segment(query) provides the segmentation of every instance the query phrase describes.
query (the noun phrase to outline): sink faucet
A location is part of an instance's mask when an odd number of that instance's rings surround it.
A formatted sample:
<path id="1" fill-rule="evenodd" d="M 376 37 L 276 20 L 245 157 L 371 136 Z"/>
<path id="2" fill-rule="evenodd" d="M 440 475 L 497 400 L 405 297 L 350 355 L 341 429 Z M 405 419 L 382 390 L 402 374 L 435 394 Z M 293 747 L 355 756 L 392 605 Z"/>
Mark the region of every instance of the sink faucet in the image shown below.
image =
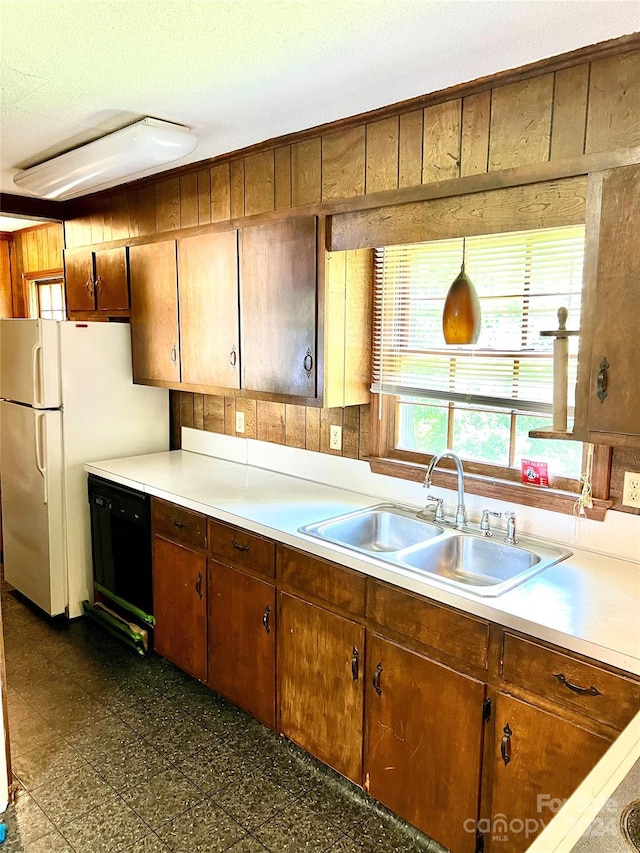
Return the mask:
<path id="1" fill-rule="evenodd" d="M 463 470 L 462 463 L 458 456 L 450 450 L 446 450 L 441 453 L 433 457 L 427 468 L 424 485 L 428 489 L 431 485 L 431 480 L 433 471 L 439 462 L 444 458 L 449 458 L 453 460 L 456 467 L 457 475 L 458 505 L 456 510 L 454 528 L 459 529 L 467 525 L 467 516 L 464 504 L 464 487 L 463 478 L 464 474 Z"/>

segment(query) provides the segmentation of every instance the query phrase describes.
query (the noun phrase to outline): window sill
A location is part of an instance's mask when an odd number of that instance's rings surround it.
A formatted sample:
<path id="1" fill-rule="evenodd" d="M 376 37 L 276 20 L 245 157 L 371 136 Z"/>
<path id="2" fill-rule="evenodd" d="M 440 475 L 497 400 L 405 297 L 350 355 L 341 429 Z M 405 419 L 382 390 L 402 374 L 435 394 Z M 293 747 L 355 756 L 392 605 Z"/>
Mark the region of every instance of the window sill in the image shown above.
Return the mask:
<path id="1" fill-rule="evenodd" d="M 465 474 L 464 486 L 467 493 L 486 496 L 490 498 L 552 511 L 572 515 L 578 495 L 572 492 L 537 487 L 471 474 Z M 367 457 L 372 472 L 421 483 L 425 478 L 426 466 L 389 458 Z M 613 505 L 613 501 L 594 498 L 592 509 L 585 509 L 585 515 L 589 520 L 604 521 L 607 510 Z M 434 472 L 433 485 L 456 491 L 457 486 L 457 477 L 455 473 L 439 469 Z"/>

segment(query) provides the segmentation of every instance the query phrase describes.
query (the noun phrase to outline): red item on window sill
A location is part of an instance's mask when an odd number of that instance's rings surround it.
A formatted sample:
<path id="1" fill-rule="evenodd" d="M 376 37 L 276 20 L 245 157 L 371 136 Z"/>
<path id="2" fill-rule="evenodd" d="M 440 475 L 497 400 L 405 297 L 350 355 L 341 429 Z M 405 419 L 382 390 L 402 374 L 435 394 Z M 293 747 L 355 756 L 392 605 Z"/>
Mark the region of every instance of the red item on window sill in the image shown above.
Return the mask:
<path id="1" fill-rule="evenodd" d="M 549 486 L 548 473 L 548 467 L 547 463 L 534 461 L 525 459 L 521 459 L 522 482 L 526 484 L 547 487 Z"/>

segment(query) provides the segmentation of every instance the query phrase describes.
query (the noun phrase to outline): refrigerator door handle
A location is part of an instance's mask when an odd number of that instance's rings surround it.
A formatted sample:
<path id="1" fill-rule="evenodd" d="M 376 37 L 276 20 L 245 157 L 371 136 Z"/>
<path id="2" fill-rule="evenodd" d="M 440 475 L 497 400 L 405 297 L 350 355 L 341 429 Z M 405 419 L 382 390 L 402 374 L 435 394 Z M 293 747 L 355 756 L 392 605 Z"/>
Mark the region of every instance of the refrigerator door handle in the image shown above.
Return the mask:
<path id="1" fill-rule="evenodd" d="M 34 406 L 43 406 L 41 381 L 42 375 L 42 343 L 39 341 L 34 344 L 32 351 L 32 384 L 33 402 Z"/>
<path id="2" fill-rule="evenodd" d="M 44 456 L 43 445 L 43 425 L 46 412 L 35 412 L 35 460 L 37 469 L 43 478 L 43 502 L 46 506 L 48 502 L 48 475 L 47 468 L 43 461 Z"/>

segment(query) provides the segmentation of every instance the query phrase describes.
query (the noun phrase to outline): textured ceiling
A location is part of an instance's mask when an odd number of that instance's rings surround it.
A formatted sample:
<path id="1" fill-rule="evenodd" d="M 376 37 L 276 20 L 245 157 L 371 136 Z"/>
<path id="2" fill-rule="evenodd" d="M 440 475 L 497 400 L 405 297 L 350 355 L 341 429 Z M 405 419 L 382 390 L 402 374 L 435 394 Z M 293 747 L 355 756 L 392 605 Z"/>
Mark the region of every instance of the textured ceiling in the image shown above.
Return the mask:
<path id="1" fill-rule="evenodd" d="M 12 179 L 15 172 L 147 115 L 191 126 L 200 142 L 189 157 L 165 168 L 200 160 L 289 132 L 300 130 L 631 32 L 640 30 L 639 0 L 508 0 L 499 3 L 488 0 L 173 0 L 0 0 L 0 80 L 2 88 L 0 143 L 0 190 L 18 193 Z"/>

